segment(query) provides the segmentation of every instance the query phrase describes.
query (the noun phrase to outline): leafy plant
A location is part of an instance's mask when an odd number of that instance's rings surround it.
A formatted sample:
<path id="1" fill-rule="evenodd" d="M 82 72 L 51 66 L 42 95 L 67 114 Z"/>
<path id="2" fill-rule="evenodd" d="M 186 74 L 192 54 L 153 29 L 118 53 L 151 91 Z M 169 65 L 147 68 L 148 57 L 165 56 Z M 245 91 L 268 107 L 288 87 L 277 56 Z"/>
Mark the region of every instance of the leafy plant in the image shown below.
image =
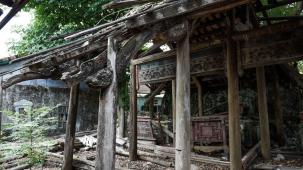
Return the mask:
<path id="1" fill-rule="evenodd" d="M 67 43 L 62 39 L 55 40 L 52 38 L 61 35 L 65 35 L 71 33 L 91 27 L 114 20 L 124 15 L 127 9 L 117 10 L 107 10 L 102 8 L 102 6 L 111 1 L 109 0 L 50 0 L 46 1 L 38 0 L 31 0 L 24 9 L 25 10 L 33 13 L 34 19 L 32 23 L 26 28 L 18 29 L 15 31 L 23 37 L 19 40 L 14 40 L 9 43 L 11 52 L 20 56 L 35 52 L 52 47 L 57 45 Z"/>
<path id="2" fill-rule="evenodd" d="M 14 147 L 13 150 L 16 154 L 21 155 L 26 155 L 29 159 L 29 164 L 34 165 L 43 163 L 44 158 L 44 154 L 47 149 L 47 147 L 50 143 L 47 137 L 48 132 L 55 129 L 57 120 L 53 117 L 52 117 L 50 113 L 53 108 L 46 107 L 42 107 L 37 109 L 32 109 L 29 107 L 25 108 L 24 112 L 18 113 L 9 112 L 5 112 L 8 116 L 11 122 L 6 125 L 6 129 L 10 129 L 11 133 L 8 137 L 11 141 L 19 144 L 19 147 Z"/>

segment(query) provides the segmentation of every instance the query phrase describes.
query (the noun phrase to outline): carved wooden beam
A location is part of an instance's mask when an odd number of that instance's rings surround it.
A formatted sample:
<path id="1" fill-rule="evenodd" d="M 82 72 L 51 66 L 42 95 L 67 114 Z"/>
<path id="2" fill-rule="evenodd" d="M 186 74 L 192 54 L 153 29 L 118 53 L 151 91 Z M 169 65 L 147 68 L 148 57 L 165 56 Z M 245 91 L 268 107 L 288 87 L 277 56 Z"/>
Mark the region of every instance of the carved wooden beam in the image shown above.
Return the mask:
<path id="1" fill-rule="evenodd" d="M 169 42 L 175 42 L 185 37 L 186 35 L 185 23 L 182 20 L 176 19 L 172 20 L 167 20 L 162 24 L 155 25 L 153 28 L 154 31 L 155 29 L 156 34 L 154 39 L 152 40 L 158 43 L 162 43 L 163 44 Z"/>
<path id="2" fill-rule="evenodd" d="M 303 40 L 303 31 L 302 27 L 298 27 L 300 28 L 295 28 L 291 30 L 279 33 L 266 35 L 264 36 L 252 39 L 243 43 L 242 43 L 240 52 L 242 57 L 241 63 L 244 68 L 253 68 L 253 67 L 269 65 L 285 63 L 298 60 L 303 57 L 303 44 L 301 43 Z"/>
<path id="3" fill-rule="evenodd" d="M 111 84 L 112 78 L 112 72 L 111 68 L 105 68 L 99 71 L 95 74 L 86 78 L 85 82 L 90 86 L 97 87 L 102 87 L 100 88 L 106 87 Z"/>
<path id="4" fill-rule="evenodd" d="M 159 57 L 155 54 L 152 56 L 161 60 L 151 60 L 151 57 L 146 57 L 149 59 L 147 64 L 139 64 L 139 83 L 152 83 L 170 80 L 175 77 L 176 69 L 176 64 L 174 52 L 170 51 L 171 52 L 161 53 L 160 52 Z M 223 72 L 225 65 L 225 61 L 222 47 L 218 46 L 219 47 L 214 47 L 196 52 L 191 53 L 191 74 L 197 74 L 201 75 L 210 74 L 216 74 L 219 72 Z M 133 63 L 144 63 L 141 58 L 141 62 L 134 61 Z"/>
<path id="5" fill-rule="evenodd" d="M 51 77 L 47 76 L 46 76 L 39 73 L 31 72 L 25 72 L 27 73 L 18 74 L 11 77 L 3 82 L 2 87 L 4 89 L 5 89 L 13 85 L 27 80 L 40 79 L 46 79 Z"/>
<path id="6" fill-rule="evenodd" d="M 126 25 L 127 28 L 134 28 L 144 26 L 167 19 L 183 15 L 194 12 L 195 11 L 202 11 L 204 12 L 198 14 L 198 16 L 205 15 L 216 12 L 229 9 L 239 5 L 242 5 L 246 3 L 250 2 L 250 0 L 228 0 L 230 1 L 222 0 L 216 0 L 200 1 L 196 1 L 190 0 L 188 1 L 179 1 L 178 3 L 161 8 L 139 16 L 138 17 L 127 20 Z"/>
<path id="7" fill-rule="evenodd" d="M 49 56 L 45 59 L 35 61 L 31 61 L 25 66 L 36 65 L 39 67 L 47 68 L 59 65 L 70 60 L 77 58 L 94 51 L 99 50 L 106 46 L 106 43 L 105 42 L 90 44 L 83 44 L 85 45 L 74 49 L 72 49 L 66 52 L 59 51 Z"/>
<path id="8" fill-rule="evenodd" d="M 154 35 L 153 31 L 148 30 L 148 31 L 143 32 L 134 36 L 128 40 L 118 53 L 117 61 L 116 66 L 117 70 L 118 80 L 120 80 L 120 76 L 118 75 L 122 75 L 125 70 L 127 66 L 130 61 L 130 59 L 135 57 L 140 49 L 144 44 L 150 40 L 151 40 Z"/>
<path id="9" fill-rule="evenodd" d="M 292 31 L 292 30 L 303 26 L 303 21 L 297 20 L 299 21 L 291 21 L 283 22 L 262 27 L 247 31 L 243 31 L 239 32 L 233 34 L 232 37 L 235 40 L 249 40 L 251 39 L 260 37 L 273 34 L 278 33 L 285 31 Z"/>
<path id="10" fill-rule="evenodd" d="M 108 71 L 109 70 L 104 68 L 106 68 L 107 60 L 107 50 L 104 51 L 94 58 L 82 63 L 78 72 L 68 72 L 64 73 L 62 78 L 61 79 L 71 84 L 77 83 L 86 79 L 87 77 L 88 83 L 89 83 L 93 86 L 106 86 L 102 84 L 107 84 L 108 84 L 109 80 L 108 75 L 109 77 Z M 142 46 L 144 44 L 149 40 L 150 40 L 152 36 L 152 32 L 148 31 L 149 32 L 144 32 L 136 35 L 131 38 L 125 43 L 121 49 L 118 54 L 118 65 L 117 69 L 119 72 L 117 73 L 122 73 L 123 70 L 127 67 L 129 60 L 137 54 L 139 50 Z M 104 74 L 104 78 L 102 78 L 102 74 Z M 118 74 L 119 79 L 121 74 Z M 106 82 L 102 83 L 102 81 Z"/>
<path id="11" fill-rule="evenodd" d="M 166 87 L 166 83 L 161 83 L 155 90 L 151 92 L 147 99 L 145 100 L 144 105 L 146 105 L 157 95 Z"/>
<path id="12" fill-rule="evenodd" d="M 86 79 L 87 76 L 90 76 L 94 74 L 100 70 L 106 67 L 107 61 L 107 52 L 106 50 L 104 51 L 95 57 L 89 60 L 82 63 L 81 62 L 80 68 L 76 71 L 66 72 L 62 74 L 61 80 L 66 81 L 73 84 L 76 83 L 78 83 Z"/>
<path id="13" fill-rule="evenodd" d="M 302 26 L 291 30 L 278 33 L 273 33 L 265 36 L 253 38 L 249 40 L 240 43 L 239 57 L 240 56 L 239 63 L 243 69 L 253 68 L 254 67 L 286 63 L 299 60 L 303 58 L 303 44 L 301 43 L 303 40 L 303 31 Z M 144 84 L 149 83 L 161 82 L 170 80 L 174 78 L 176 70 L 175 55 L 175 51 L 165 52 L 166 53 L 155 54 L 132 61 L 132 64 L 137 64 L 139 67 L 139 82 Z M 223 51 L 223 47 L 210 47 L 210 48 L 197 51 L 191 52 L 191 75 L 205 75 L 223 73 L 225 69 L 225 64 L 226 60 Z"/>

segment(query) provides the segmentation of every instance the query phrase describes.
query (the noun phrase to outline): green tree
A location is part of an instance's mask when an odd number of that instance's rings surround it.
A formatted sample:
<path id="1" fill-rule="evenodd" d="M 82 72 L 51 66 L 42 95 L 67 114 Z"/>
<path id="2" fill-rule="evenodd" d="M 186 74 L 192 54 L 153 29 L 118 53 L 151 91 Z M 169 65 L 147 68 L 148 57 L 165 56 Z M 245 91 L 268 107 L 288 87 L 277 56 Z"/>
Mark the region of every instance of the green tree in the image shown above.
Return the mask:
<path id="1" fill-rule="evenodd" d="M 26 28 L 20 28 L 16 30 L 22 37 L 22 39 L 18 41 L 12 41 L 10 44 L 10 50 L 14 53 L 18 55 L 24 55 L 35 52 L 55 46 L 59 44 L 65 43 L 64 40 L 51 40 L 54 36 L 58 35 L 62 35 L 85 29 L 100 24 L 113 20 L 123 15 L 126 10 L 108 10 L 102 9 L 102 6 L 111 1 L 109 0 L 49 0 L 45 1 L 41 0 L 31 0 L 24 9 L 25 10 L 33 13 L 34 19 L 32 23 Z"/>
<path id="2" fill-rule="evenodd" d="M 49 145 L 49 140 L 47 137 L 48 133 L 56 128 L 57 119 L 50 114 L 52 109 L 48 107 L 43 107 L 36 109 L 26 108 L 23 113 L 5 112 L 11 121 L 10 123 L 6 124 L 6 128 L 13 132 L 5 138 L 9 139 L 9 140 L 14 142 L 19 143 L 19 147 L 12 147 L 13 152 L 18 155 L 25 155 L 29 158 L 28 162 L 32 165 L 40 164 L 43 163 L 44 157 L 44 153 L 48 150 L 47 146 Z"/>

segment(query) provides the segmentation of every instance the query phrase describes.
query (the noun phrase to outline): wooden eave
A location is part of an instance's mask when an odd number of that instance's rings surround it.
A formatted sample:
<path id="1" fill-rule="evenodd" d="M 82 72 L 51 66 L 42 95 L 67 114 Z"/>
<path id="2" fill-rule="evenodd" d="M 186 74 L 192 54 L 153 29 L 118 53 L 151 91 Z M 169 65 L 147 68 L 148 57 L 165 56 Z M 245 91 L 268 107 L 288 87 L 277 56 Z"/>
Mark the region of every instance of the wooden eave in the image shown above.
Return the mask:
<path id="1" fill-rule="evenodd" d="M 9 69 L 4 70 L 0 68 L 1 75 L 23 70 L 29 70 L 43 75 L 43 77 L 54 74 L 55 76 L 60 72 L 81 73 L 81 75 L 90 76 L 91 73 L 85 74 L 86 70 L 81 69 L 72 64 L 72 61 L 76 59 L 81 61 L 82 63 L 103 60 L 103 53 L 106 52 L 107 40 L 108 36 L 115 36 L 121 45 L 126 49 L 121 51 L 121 57 L 133 52 L 129 49 L 130 45 L 125 42 L 130 41 L 140 41 L 133 37 L 139 37 L 150 31 L 150 40 L 161 40 L 145 53 L 137 54 L 140 58 L 134 61 L 139 63 L 149 57 L 151 61 L 164 59 L 160 56 L 166 57 L 175 55 L 174 51 L 151 55 L 154 51 L 158 51 L 160 45 L 166 44 L 174 48 L 174 43 L 184 34 L 182 24 L 182 19 L 187 18 L 191 23 L 191 34 L 190 41 L 192 50 L 197 51 L 201 50 L 222 44 L 226 38 L 226 29 L 231 26 L 230 17 L 247 19 L 248 23 L 241 24 L 248 27 L 243 30 L 234 30 L 232 34 L 232 38 L 237 41 L 244 41 L 259 37 L 290 30 L 303 26 L 301 19 L 292 19 L 289 21 L 269 25 L 261 26 L 257 23 L 256 17 L 256 11 L 271 9 L 276 6 L 256 6 L 254 0 L 218 0 L 216 1 L 163 1 L 156 3 L 149 2 L 148 5 L 144 4 L 136 11 L 129 14 L 115 21 L 108 23 L 69 35 L 66 39 L 72 41 L 64 45 L 56 47 L 12 61 L 10 66 L 4 66 Z M 276 5 L 282 5 L 286 2 L 282 2 Z M 168 36 L 172 31 L 174 34 Z M 146 36 L 144 41 L 148 40 Z"/>

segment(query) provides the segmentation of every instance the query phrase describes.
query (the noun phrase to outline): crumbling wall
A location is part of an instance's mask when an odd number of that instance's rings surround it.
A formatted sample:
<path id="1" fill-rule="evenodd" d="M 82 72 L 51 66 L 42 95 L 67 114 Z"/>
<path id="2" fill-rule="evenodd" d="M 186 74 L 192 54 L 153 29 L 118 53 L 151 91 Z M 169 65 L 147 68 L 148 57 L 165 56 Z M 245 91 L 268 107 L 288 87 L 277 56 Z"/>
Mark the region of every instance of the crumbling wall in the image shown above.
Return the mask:
<path id="1" fill-rule="evenodd" d="M 10 87 L 3 92 L 3 110 L 14 111 L 14 103 L 23 99 L 33 102 L 33 108 L 38 108 L 44 106 L 53 107 L 59 105 L 68 107 L 69 95 L 69 89 L 67 88 L 45 87 L 41 86 L 21 85 L 15 85 Z M 77 118 L 76 129 L 78 131 L 94 129 L 97 124 L 98 102 L 98 91 L 94 91 L 87 89 L 80 89 L 79 99 L 78 114 Z M 64 128 L 57 128 L 64 132 Z"/>

